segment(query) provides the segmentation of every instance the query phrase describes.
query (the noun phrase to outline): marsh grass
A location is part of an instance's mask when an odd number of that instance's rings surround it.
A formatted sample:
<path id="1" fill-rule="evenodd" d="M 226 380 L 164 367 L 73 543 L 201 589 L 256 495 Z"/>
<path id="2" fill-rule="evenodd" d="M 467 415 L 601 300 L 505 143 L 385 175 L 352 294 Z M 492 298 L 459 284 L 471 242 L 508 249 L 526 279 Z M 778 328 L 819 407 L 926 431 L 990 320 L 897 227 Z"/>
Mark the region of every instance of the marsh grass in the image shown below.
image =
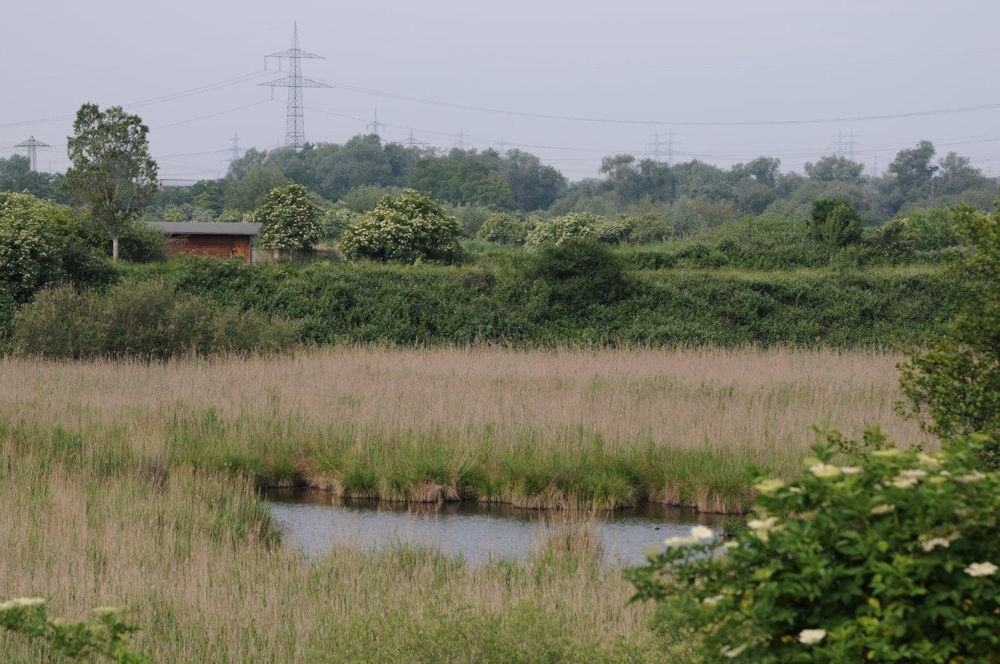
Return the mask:
<path id="1" fill-rule="evenodd" d="M 292 549 L 280 546 L 266 509 L 256 500 L 250 480 L 176 467 L 165 476 L 152 474 L 140 456 L 115 457 L 110 466 L 102 456 L 77 455 L 70 463 L 60 459 L 70 438 L 9 428 L 0 433 L 2 473 L 0 480 L 0 593 L 4 596 L 45 596 L 53 613 L 81 619 L 96 604 L 129 607 L 128 619 L 142 627 L 133 644 L 160 662 L 360 662 L 655 661 L 656 655 L 644 624 L 645 608 L 626 606 L 630 591 L 618 571 L 581 556 L 567 563 L 557 550 L 526 562 L 496 561 L 473 566 L 430 549 L 401 544 L 377 553 L 343 546 L 313 561 Z M 0 662 L 61 661 L 43 645 L 6 632 L 0 635 Z"/>
<path id="2" fill-rule="evenodd" d="M 257 486 L 310 485 L 348 497 L 406 501 L 473 499 L 538 508 L 611 509 L 647 500 L 720 512 L 740 512 L 750 503 L 746 469 L 750 465 L 789 475 L 814 437 L 809 426 L 833 422 L 848 435 L 859 435 L 867 425 L 880 424 L 892 440 L 926 441 L 916 425 L 895 414 L 897 356 L 879 351 L 691 349 L 687 350 L 515 351 L 495 348 L 416 350 L 344 348 L 271 359 L 190 360 L 164 363 L 106 362 L 72 363 L 19 359 L 0 360 L 0 397 L 7 426 L 54 428 L 78 456 L 137 454 L 152 468 L 192 467 L 248 476 Z"/>

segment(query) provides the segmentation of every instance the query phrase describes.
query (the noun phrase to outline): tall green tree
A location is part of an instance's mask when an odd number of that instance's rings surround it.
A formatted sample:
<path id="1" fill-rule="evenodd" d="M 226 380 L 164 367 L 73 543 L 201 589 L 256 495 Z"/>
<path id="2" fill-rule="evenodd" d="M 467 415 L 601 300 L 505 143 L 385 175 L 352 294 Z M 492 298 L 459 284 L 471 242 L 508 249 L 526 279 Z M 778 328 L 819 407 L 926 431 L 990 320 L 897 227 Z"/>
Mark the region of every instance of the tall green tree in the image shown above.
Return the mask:
<path id="1" fill-rule="evenodd" d="M 68 138 L 68 154 L 72 165 L 67 172 L 65 181 L 68 191 L 87 207 L 94 221 L 112 237 L 112 259 L 117 262 L 119 254 L 119 239 L 157 190 L 157 164 L 149 154 L 148 129 L 139 116 L 126 113 L 120 106 L 113 106 L 102 112 L 96 104 L 84 104 L 78 111 L 73 127 L 74 135 Z"/>

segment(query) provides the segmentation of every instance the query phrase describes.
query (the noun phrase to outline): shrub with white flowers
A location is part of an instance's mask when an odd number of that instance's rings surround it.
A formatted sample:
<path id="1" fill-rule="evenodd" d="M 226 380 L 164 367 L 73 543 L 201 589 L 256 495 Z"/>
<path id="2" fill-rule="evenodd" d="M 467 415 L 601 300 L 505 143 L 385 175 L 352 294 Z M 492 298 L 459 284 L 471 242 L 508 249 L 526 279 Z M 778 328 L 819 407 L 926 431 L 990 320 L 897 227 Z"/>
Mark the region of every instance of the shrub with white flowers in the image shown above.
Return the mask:
<path id="1" fill-rule="evenodd" d="M 666 541 L 664 550 L 649 557 L 649 564 L 626 571 L 637 591 L 635 600 L 652 600 L 657 606 L 654 624 L 678 661 L 779 663 L 806 662 L 996 662 L 1000 644 L 1000 476 L 978 470 L 977 448 L 986 440 L 973 437 L 949 443 L 945 452 L 933 454 L 889 448 L 869 450 L 849 465 L 841 463 L 834 445 L 819 445 L 796 480 L 762 479 L 756 485 L 758 496 L 746 529 L 730 540 L 706 539 L 703 530 Z"/>
<path id="2" fill-rule="evenodd" d="M 596 227 L 606 219 L 595 214 L 574 212 L 538 224 L 527 233 L 525 246 L 530 249 L 538 249 L 547 245 L 561 245 L 568 240 L 583 238 L 596 238 Z"/>
<path id="3" fill-rule="evenodd" d="M 343 231 L 339 243 L 341 251 L 350 258 L 411 263 L 420 260 L 443 262 L 455 262 L 461 258 L 462 250 L 459 241 L 462 235 L 462 228 L 454 217 L 446 213 L 438 202 L 412 189 L 406 189 L 397 197 L 385 196 L 372 211 L 350 223 Z"/>
<path id="4" fill-rule="evenodd" d="M 263 247 L 280 250 L 308 250 L 317 244 L 322 237 L 323 227 L 320 209 L 311 201 L 305 188 L 296 183 L 271 190 L 262 205 L 251 214 L 251 220 L 262 224 L 257 240 Z"/>

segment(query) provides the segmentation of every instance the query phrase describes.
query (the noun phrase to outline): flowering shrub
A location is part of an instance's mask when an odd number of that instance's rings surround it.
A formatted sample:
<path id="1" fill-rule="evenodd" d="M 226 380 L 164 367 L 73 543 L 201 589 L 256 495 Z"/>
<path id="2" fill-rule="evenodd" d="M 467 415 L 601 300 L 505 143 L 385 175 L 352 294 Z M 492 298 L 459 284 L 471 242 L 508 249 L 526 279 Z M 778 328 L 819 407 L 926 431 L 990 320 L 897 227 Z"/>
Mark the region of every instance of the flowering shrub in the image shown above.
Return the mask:
<path id="1" fill-rule="evenodd" d="M 72 622 L 57 618 L 48 618 L 45 600 L 40 598 L 19 598 L 0 603 L 0 627 L 31 637 L 46 640 L 51 648 L 69 659 L 84 659 L 91 662 L 94 657 L 102 657 L 119 664 L 141 664 L 151 660 L 145 655 L 127 648 L 127 638 L 138 629 L 123 620 L 121 610 L 114 607 L 100 607 L 93 610 L 91 621 Z"/>
<path id="2" fill-rule="evenodd" d="M 519 245 L 524 244 L 528 231 L 528 224 L 511 214 L 501 212 L 490 215 L 479 228 L 476 235 L 478 239 L 499 244 L 512 245 Z"/>
<path id="3" fill-rule="evenodd" d="M 252 213 L 252 221 L 262 224 L 257 240 L 263 247 L 281 250 L 310 249 L 321 240 L 323 228 L 320 210 L 309 198 L 307 191 L 300 185 L 293 184 L 271 190 L 262 205 Z"/>
<path id="4" fill-rule="evenodd" d="M 605 219 L 601 217 L 587 213 L 570 213 L 539 224 L 526 233 L 525 247 L 536 249 L 546 245 L 560 245 L 570 239 L 575 239 L 587 237 L 592 238 L 596 236 L 596 226 Z"/>
<path id="5" fill-rule="evenodd" d="M 956 441 L 945 453 L 932 455 L 889 448 L 874 450 L 848 465 L 837 464 L 835 446 L 818 444 L 802 475 L 790 483 L 775 479 L 759 480 L 755 513 L 735 539 L 721 543 L 704 530 L 666 541 L 666 550 L 650 556 L 648 564 L 626 572 L 638 591 L 635 598 L 657 602 L 656 628 L 680 643 L 672 648 L 684 661 L 811 662 L 995 662 L 1000 651 L 1000 538 L 1000 477 L 977 470 L 977 440 Z"/>
<path id="6" fill-rule="evenodd" d="M 436 201 L 411 189 L 406 189 L 396 198 L 387 196 L 368 214 L 354 221 L 344 229 L 339 244 L 341 251 L 350 258 L 412 263 L 419 259 L 446 262 L 455 262 L 462 256 L 459 241 L 463 230 L 455 218 L 447 214 Z"/>

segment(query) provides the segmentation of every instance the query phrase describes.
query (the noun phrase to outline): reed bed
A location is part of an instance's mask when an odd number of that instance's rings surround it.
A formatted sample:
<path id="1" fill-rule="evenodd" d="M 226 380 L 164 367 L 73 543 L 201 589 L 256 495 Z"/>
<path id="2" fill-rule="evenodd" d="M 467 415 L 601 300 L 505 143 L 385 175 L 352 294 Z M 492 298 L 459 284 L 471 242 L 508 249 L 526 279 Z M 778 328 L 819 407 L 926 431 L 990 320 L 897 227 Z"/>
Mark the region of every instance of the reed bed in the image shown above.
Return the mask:
<path id="1" fill-rule="evenodd" d="M 84 446 L 102 445 L 115 438 L 163 467 L 188 466 L 248 474 L 260 485 L 308 484 L 348 496 L 417 501 L 477 499 L 541 508 L 612 508 L 649 500 L 724 512 L 745 511 L 750 499 L 745 469 L 750 463 L 781 475 L 791 473 L 815 436 L 809 426 L 829 424 L 852 436 L 877 423 L 893 440 L 928 443 L 916 424 L 895 414 L 897 357 L 890 352 L 780 349 L 579 350 L 519 351 L 494 348 L 413 350 L 343 347 L 279 358 L 195 360 L 159 364 L 107 361 L 77 363 L 0 359 L 0 395 L 4 421 L 11 426 L 57 428 L 80 435 Z"/>
<path id="2" fill-rule="evenodd" d="M 496 560 L 476 567 L 430 550 L 401 545 L 378 553 L 342 547 L 313 562 L 278 543 L 266 510 L 256 499 L 251 484 L 238 478 L 178 469 L 165 476 L 150 474 L 145 462 L 125 451 L 64 460 L 61 447 L 49 440 L 8 432 L 0 435 L 4 471 L 0 486 L 0 597 L 43 596 L 49 600 L 51 614 L 81 619 L 93 606 L 122 606 L 130 610 L 129 618 L 142 628 L 134 644 L 161 662 L 357 662 L 658 661 L 644 622 L 646 608 L 627 605 L 630 589 L 618 572 L 589 557 L 552 553 L 522 562 Z M 0 632 L 0 662 L 59 661 L 43 646 L 18 635 Z"/>

